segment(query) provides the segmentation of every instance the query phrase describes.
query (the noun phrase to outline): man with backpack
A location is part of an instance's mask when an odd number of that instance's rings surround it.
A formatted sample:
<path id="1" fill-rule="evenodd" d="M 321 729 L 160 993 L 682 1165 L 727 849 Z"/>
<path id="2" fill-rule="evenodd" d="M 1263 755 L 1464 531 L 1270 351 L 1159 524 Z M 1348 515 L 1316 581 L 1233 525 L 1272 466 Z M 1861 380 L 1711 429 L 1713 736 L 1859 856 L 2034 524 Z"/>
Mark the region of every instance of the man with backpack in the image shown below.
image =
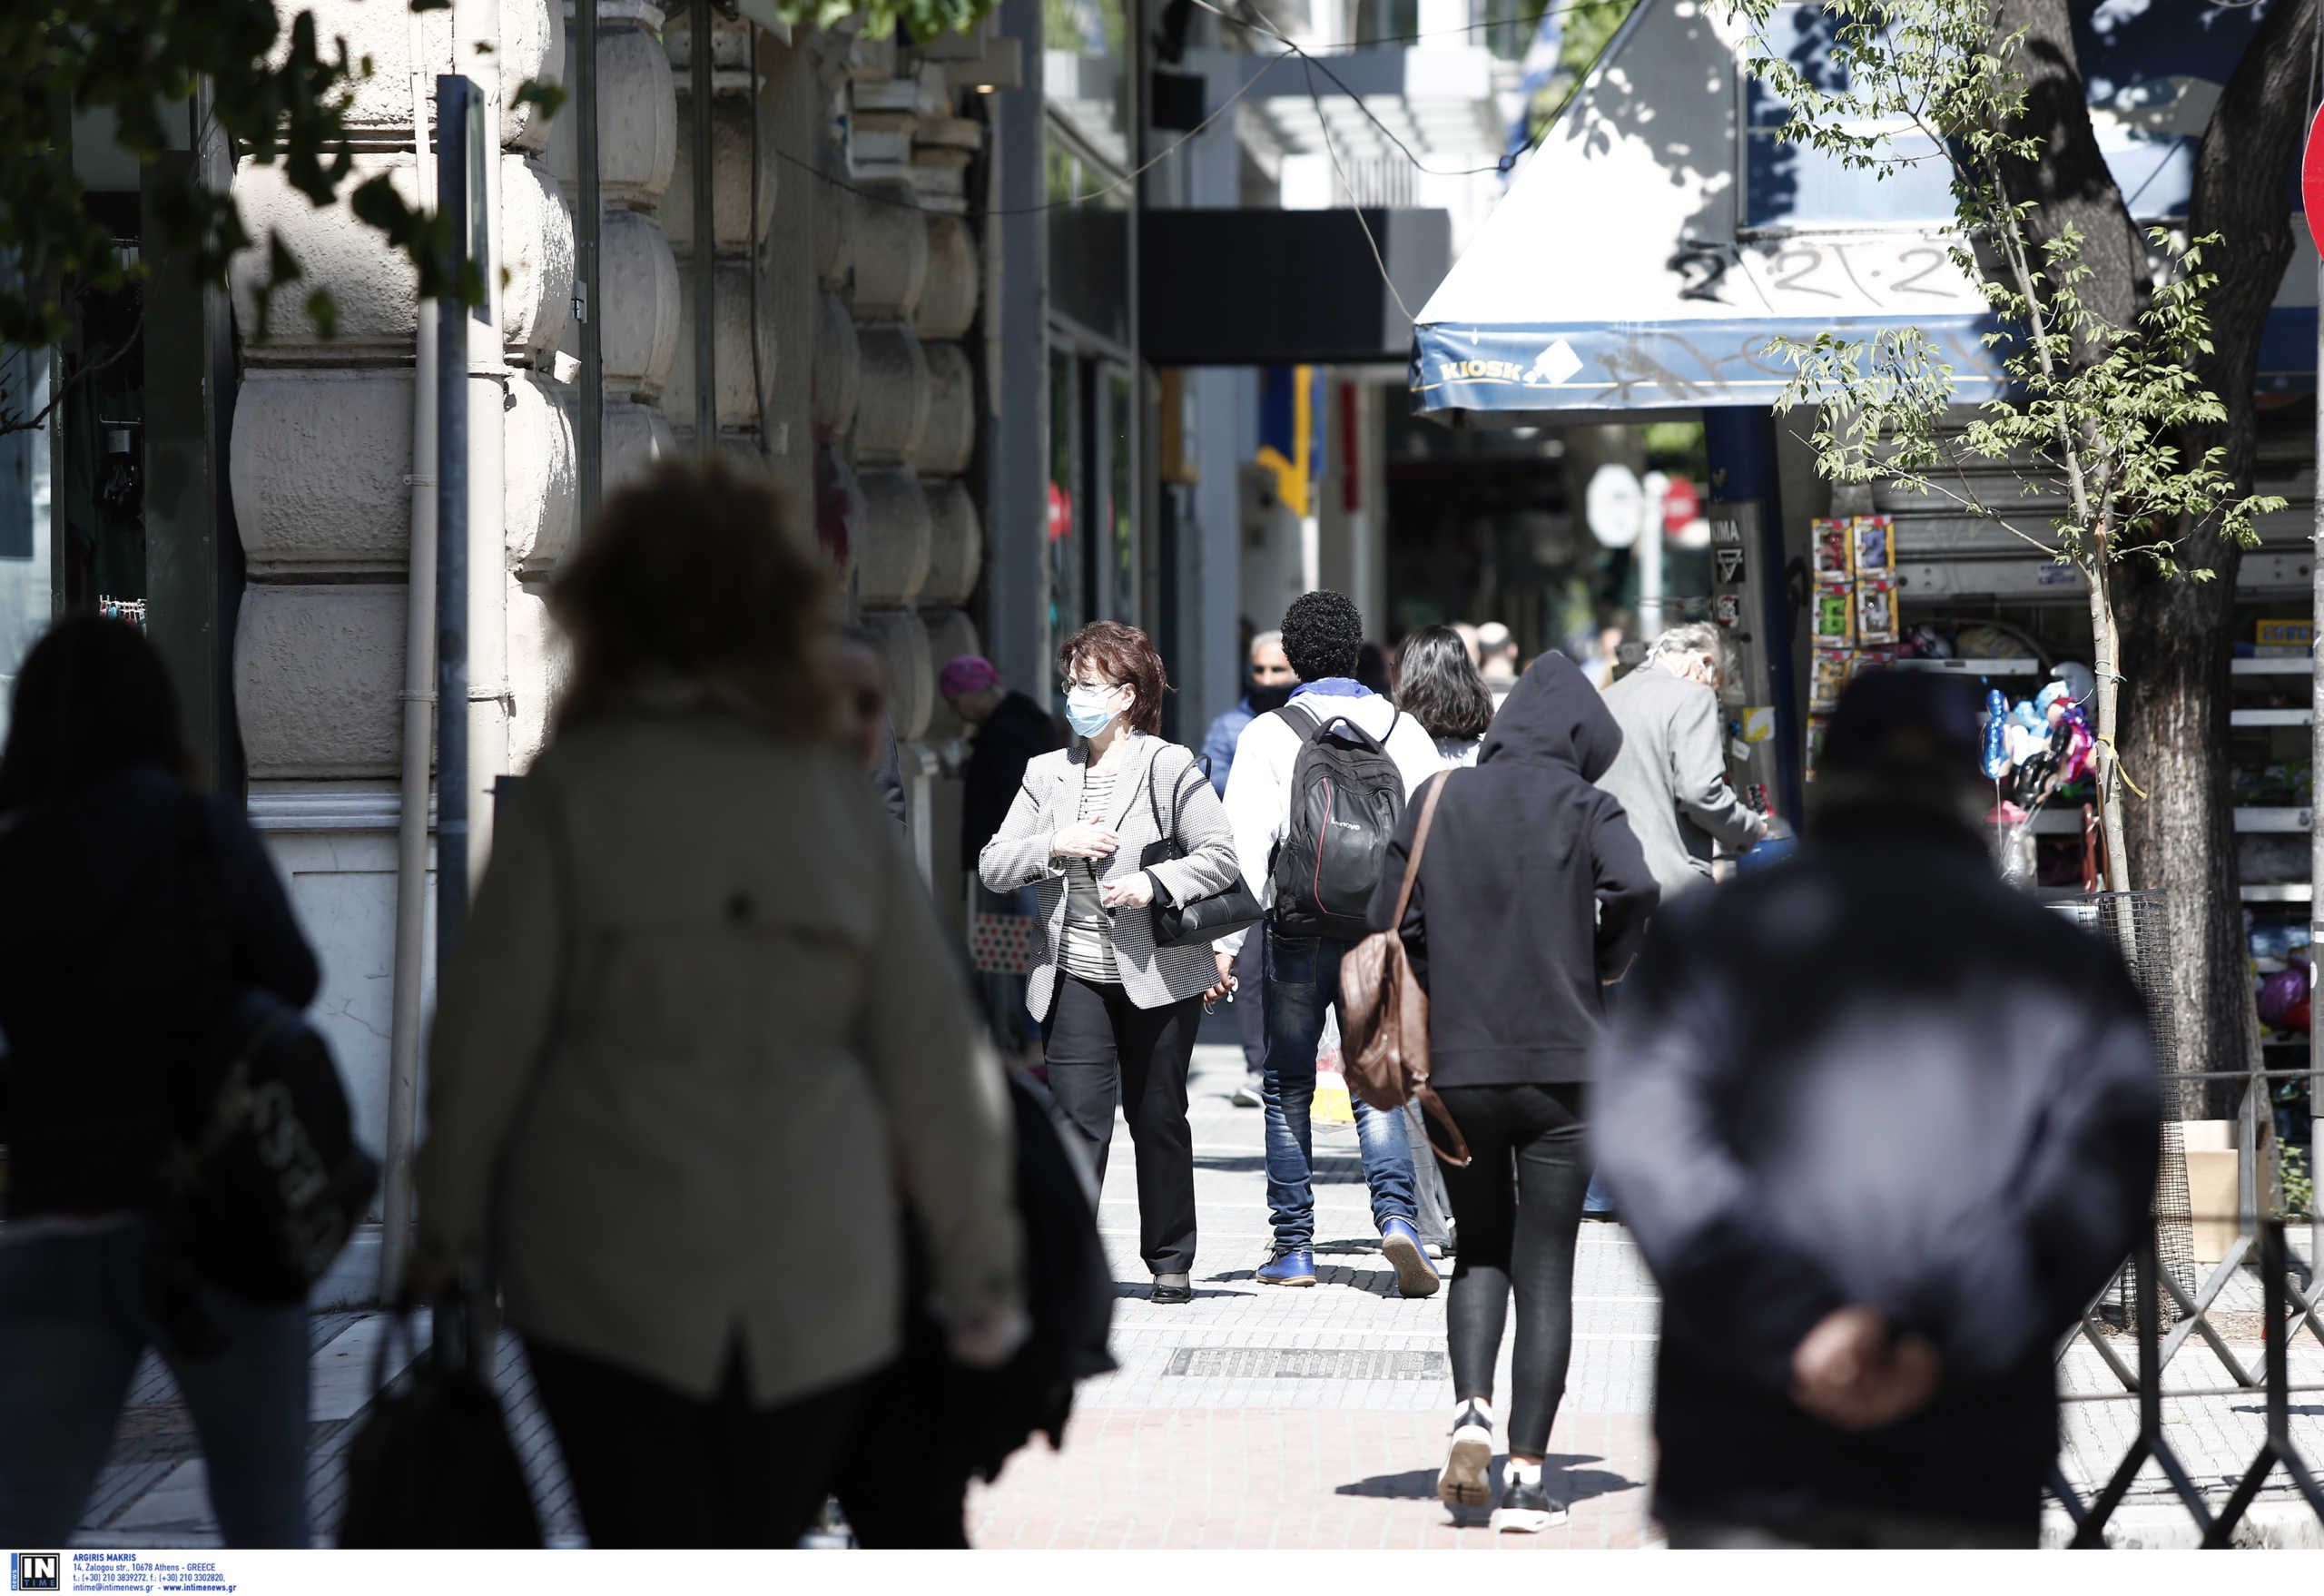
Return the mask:
<path id="1" fill-rule="evenodd" d="M 1267 1050 L 1264 1082 L 1268 1198 L 1274 1232 L 1273 1255 L 1255 1276 L 1262 1285 L 1315 1285 L 1311 1118 L 1317 1052 L 1327 1008 L 1339 1003 L 1341 958 L 1366 932 L 1369 901 L 1407 796 L 1444 764 L 1426 729 L 1354 679 L 1364 637 L 1362 616 L 1346 596 L 1321 589 L 1295 598 L 1282 618 L 1283 651 L 1301 681 L 1286 706 L 1255 718 L 1239 737 L 1224 800 L 1245 879 L 1268 911 L 1263 933 Z M 1406 1296 L 1433 1296 L 1441 1284 L 1417 1235 L 1412 1154 L 1403 1115 L 1378 1112 L 1358 1099 L 1354 1108 L 1363 1165 L 1383 1248 Z M 1222 980 L 1227 978 L 1242 940 L 1240 934 L 1215 944 Z"/>

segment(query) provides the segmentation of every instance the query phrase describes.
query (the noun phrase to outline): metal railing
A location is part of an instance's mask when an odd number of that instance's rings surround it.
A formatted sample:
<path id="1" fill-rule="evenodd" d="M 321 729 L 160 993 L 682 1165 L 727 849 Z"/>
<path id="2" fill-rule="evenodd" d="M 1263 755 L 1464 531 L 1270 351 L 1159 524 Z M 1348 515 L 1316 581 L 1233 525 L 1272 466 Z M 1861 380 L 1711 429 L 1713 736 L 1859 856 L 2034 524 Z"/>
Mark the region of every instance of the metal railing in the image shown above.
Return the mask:
<path id="1" fill-rule="evenodd" d="M 2142 1235 L 2130 1262 L 2138 1366 L 2133 1374 L 2108 1344 L 2095 1318 L 2112 1286 L 2093 1301 L 2059 1354 L 2061 1363 L 2077 1338 L 2085 1336 L 2124 1384 L 2125 1392 L 2067 1397 L 2067 1401 L 2137 1400 L 2140 1414 L 2137 1435 L 2102 1487 L 2087 1502 L 2053 1463 L 2049 1488 L 2074 1523 L 2073 1548 L 2104 1547 L 2106 1526 L 2149 1461 L 2156 1463 L 2208 1548 L 2226 1547 L 2270 1476 L 2280 1467 L 2320 1523 L 2324 1523 L 2324 1490 L 2290 1437 L 2290 1395 L 2324 1389 L 2324 1384 L 2292 1384 L 2290 1370 L 2290 1345 L 2304 1328 L 2324 1346 L 2324 1319 L 2316 1302 L 2292 1283 L 2295 1262 L 2288 1249 L 2284 1217 L 2259 1217 L 2200 1294 L 2189 1295 L 2162 1266 L 2153 1231 Z M 2164 1400 L 2249 1394 L 2264 1395 L 2265 1439 L 2216 1514 L 2164 1432 Z M 2262 1291 L 2263 1366 L 2256 1376 L 2235 1356 L 2208 1318 L 2221 1290 L 2247 1260 L 2257 1266 Z M 2201 1335 L 2234 1384 L 2222 1389 L 2164 1389 L 2162 1374 L 2191 1335 Z M 2162 1331 L 2158 1287 L 2172 1296 L 2184 1316 L 2167 1338 Z"/>

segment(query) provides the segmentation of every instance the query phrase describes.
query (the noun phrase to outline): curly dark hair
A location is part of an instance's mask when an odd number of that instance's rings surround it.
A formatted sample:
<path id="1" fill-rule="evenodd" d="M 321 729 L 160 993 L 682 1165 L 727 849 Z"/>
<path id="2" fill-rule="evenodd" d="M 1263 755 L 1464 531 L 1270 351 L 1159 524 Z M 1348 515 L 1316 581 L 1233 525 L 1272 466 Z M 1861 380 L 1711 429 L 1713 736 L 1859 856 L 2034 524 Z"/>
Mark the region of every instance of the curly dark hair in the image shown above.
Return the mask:
<path id="1" fill-rule="evenodd" d="M 1333 677 L 1354 677 L 1365 635 L 1360 610 L 1342 593 L 1322 588 L 1299 596 L 1286 608 L 1280 626 L 1286 659 L 1302 682 L 1313 682 Z"/>
<path id="2" fill-rule="evenodd" d="M 1113 621 L 1098 621 L 1084 627 L 1060 646 L 1057 659 L 1060 675 L 1069 680 L 1080 666 L 1087 665 L 1113 683 L 1131 687 L 1134 701 L 1125 719 L 1131 729 L 1149 735 L 1158 732 L 1164 695 L 1169 690 L 1164 665 L 1149 636 L 1140 629 Z"/>
<path id="3" fill-rule="evenodd" d="M 812 541 L 812 529 L 791 507 L 770 479 L 716 458 L 664 460 L 610 497 L 551 586 L 548 606 L 573 643 L 572 665 L 556 713 L 557 727 L 616 708 L 654 676 L 674 676 L 708 691 L 782 739 L 812 741 L 832 731 L 837 694 L 832 667 L 832 575 Z"/>
<path id="4" fill-rule="evenodd" d="M 1467 742 L 1482 736 L 1493 717 L 1494 704 L 1461 635 L 1449 626 L 1433 626 L 1414 634 L 1403 644 L 1396 696 L 1398 706 L 1420 724 L 1434 739 Z"/>

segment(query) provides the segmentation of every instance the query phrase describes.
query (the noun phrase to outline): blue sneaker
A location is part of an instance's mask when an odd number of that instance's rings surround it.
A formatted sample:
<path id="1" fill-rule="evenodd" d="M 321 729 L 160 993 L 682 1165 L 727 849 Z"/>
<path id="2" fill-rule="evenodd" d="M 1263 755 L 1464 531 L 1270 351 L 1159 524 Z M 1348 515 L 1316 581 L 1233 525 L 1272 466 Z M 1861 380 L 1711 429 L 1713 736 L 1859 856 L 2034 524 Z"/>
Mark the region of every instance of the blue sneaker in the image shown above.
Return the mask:
<path id="1" fill-rule="evenodd" d="M 1441 1287 L 1441 1276 L 1427 1256 L 1413 1225 L 1402 1218 L 1391 1218 L 1383 1226 L 1382 1252 L 1396 1268 L 1399 1290 L 1407 1299 L 1433 1296 Z"/>
<path id="2" fill-rule="evenodd" d="M 1313 1250 L 1305 1246 L 1281 1251 L 1256 1272 L 1254 1277 L 1259 1284 L 1289 1286 L 1311 1286 L 1316 1284 Z"/>

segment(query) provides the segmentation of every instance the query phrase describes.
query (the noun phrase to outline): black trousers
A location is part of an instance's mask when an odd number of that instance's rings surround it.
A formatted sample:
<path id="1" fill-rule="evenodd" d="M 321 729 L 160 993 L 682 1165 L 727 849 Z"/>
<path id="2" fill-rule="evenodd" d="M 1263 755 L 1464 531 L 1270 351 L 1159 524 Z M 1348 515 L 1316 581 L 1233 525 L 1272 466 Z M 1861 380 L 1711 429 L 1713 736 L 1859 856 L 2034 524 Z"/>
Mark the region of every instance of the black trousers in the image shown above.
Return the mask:
<path id="1" fill-rule="evenodd" d="M 1438 1089 L 1441 1098 L 1469 1147 L 1472 1160 L 1464 1169 L 1439 1163 L 1459 1229 L 1459 1251 L 1447 1300 L 1448 1350 L 1457 1397 L 1492 1397 L 1493 1374 L 1512 1292 L 1517 1303 L 1512 1400 L 1506 1415 L 1508 1445 L 1512 1454 L 1542 1455 L 1570 1368 L 1572 1338 L 1572 1285 L 1577 1236 L 1588 1177 L 1580 1085 L 1510 1085 Z"/>
<path id="2" fill-rule="evenodd" d="M 1187 1076 L 1201 1011 L 1198 997 L 1153 1010 L 1139 1009 L 1118 984 L 1089 982 L 1059 970 L 1053 1004 L 1043 1026 L 1049 1090 L 1062 1113 L 1077 1130 L 1102 1186 L 1118 1101 L 1136 1148 L 1142 1257 L 1155 1275 L 1190 1272 L 1196 1251 L 1196 1229 L 1191 1130 L 1187 1119 Z"/>
<path id="3" fill-rule="evenodd" d="M 815 1522 L 860 1396 L 860 1381 L 764 1408 L 751 1405 L 741 1345 L 732 1348 L 721 1391 L 704 1402 L 645 1375 L 527 1336 L 525 1348 L 541 1401 L 557 1438 L 592 1548 L 793 1549 Z"/>

